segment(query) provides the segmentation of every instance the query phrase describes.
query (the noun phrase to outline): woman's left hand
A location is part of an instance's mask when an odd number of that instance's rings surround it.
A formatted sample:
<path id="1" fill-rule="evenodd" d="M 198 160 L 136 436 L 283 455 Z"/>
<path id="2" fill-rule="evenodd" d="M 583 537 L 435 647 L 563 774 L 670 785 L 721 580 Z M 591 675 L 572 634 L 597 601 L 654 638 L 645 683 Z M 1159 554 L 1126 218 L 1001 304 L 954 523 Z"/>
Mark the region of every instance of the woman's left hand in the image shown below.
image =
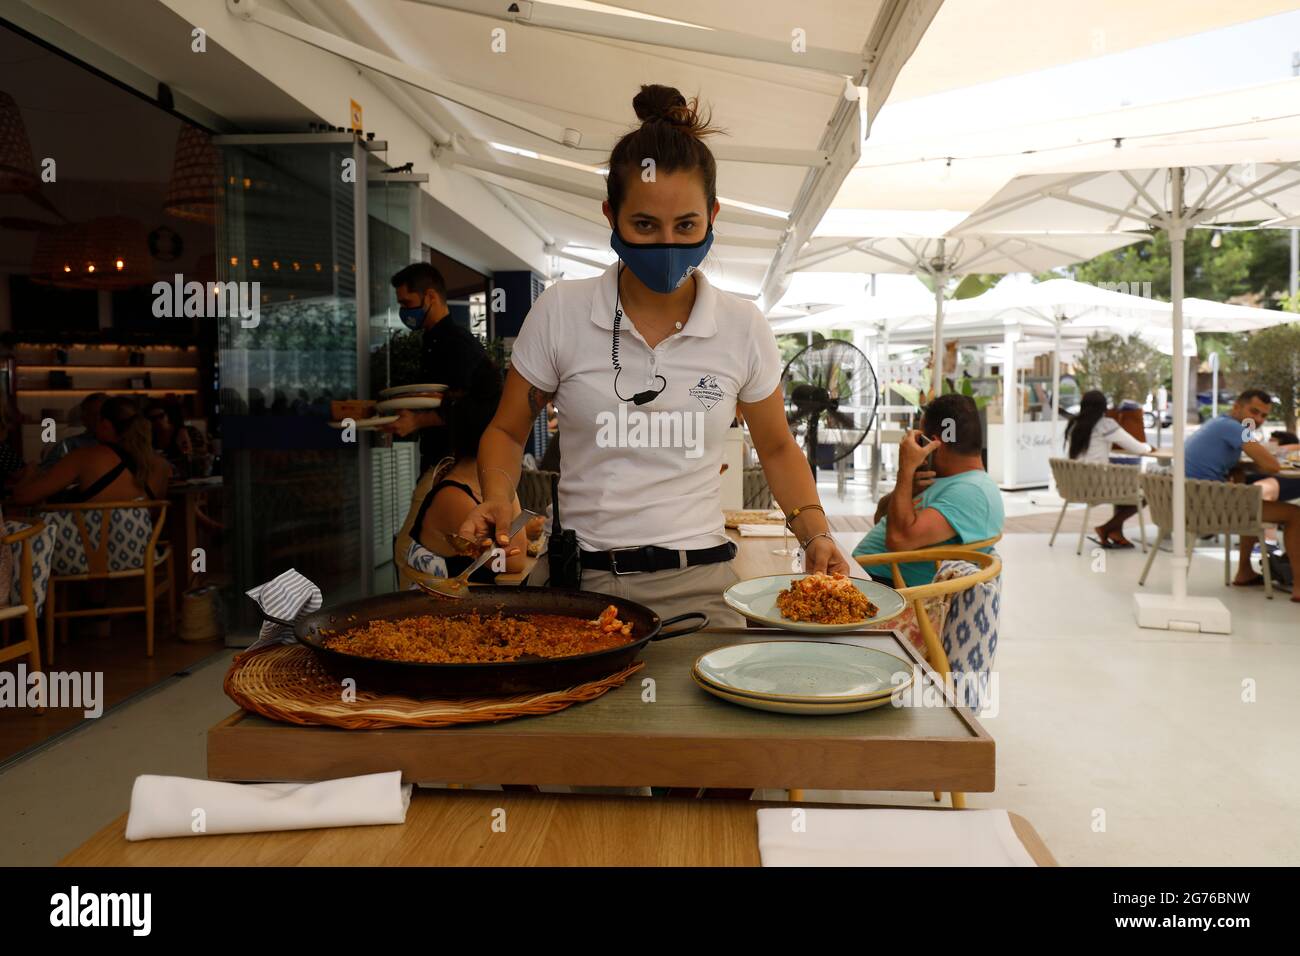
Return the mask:
<path id="1" fill-rule="evenodd" d="M 805 551 L 805 572 L 812 573 L 819 572 L 849 574 L 849 566 L 838 548 L 830 538 L 823 536 L 815 538 L 809 542 Z"/>

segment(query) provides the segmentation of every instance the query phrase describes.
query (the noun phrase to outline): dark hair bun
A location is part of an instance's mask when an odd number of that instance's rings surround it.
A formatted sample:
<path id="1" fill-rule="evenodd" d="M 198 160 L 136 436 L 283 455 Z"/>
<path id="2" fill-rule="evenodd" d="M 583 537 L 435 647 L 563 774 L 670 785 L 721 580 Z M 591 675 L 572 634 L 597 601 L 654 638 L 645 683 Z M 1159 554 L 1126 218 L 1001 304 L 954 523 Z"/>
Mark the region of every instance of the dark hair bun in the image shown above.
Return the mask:
<path id="1" fill-rule="evenodd" d="M 643 85 L 633 100 L 633 107 L 644 128 L 653 123 L 668 123 L 675 129 L 688 134 L 698 139 L 721 131 L 711 124 L 711 117 L 701 112 L 698 98 L 686 99 L 680 91 L 673 87 L 656 84 Z"/>
<path id="2" fill-rule="evenodd" d="M 633 98 L 633 108 L 638 118 L 644 122 L 667 121 L 683 125 L 690 125 L 692 111 L 685 98 L 676 88 L 657 84 L 641 85 L 640 92 Z"/>

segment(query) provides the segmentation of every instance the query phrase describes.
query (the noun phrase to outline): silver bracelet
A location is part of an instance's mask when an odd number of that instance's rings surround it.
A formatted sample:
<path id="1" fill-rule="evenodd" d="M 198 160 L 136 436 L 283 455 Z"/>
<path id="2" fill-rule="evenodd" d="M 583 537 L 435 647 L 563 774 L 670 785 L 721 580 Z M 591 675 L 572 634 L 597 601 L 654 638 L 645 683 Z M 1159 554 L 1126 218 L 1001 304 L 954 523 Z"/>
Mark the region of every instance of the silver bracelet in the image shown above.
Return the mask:
<path id="1" fill-rule="evenodd" d="M 825 537 L 830 540 L 831 540 L 834 545 L 834 540 L 830 532 L 821 532 L 811 536 L 805 541 L 801 542 L 801 548 L 806 551 L 809 544 L 813 541 L 820 537 Z"/>

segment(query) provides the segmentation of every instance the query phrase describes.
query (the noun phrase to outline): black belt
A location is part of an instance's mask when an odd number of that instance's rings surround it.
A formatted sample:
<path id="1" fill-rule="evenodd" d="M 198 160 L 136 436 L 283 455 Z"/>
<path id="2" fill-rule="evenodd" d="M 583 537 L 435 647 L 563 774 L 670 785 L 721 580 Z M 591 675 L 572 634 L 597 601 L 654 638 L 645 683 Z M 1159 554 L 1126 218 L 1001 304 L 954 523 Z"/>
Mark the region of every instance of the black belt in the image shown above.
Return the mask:
<path id="1" fill-rule="evenodd" d="M 684 566 L 694 566 L 731 561 L 735 556 L 738 548 L 733 541 L 709 548 L 688 550 L 678 550 L 652 546 L 621 548 L 604 551 L 581 551 L 581 564 L 584 569 L 606 571 L 619 575 L 679 569 Z"/>

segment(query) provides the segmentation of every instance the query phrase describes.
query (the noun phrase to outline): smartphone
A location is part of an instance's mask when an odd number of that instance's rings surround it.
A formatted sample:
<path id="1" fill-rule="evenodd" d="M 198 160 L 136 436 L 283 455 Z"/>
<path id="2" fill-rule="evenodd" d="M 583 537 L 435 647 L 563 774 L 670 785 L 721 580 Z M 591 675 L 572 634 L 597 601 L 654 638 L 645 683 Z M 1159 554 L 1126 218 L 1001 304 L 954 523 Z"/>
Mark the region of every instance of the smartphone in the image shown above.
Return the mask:
<path id="1" fill-rule="evenodd" d="M 923 434 L 919 434 L 916 439 L 916 442 L 919 447 L 924 447 L 931 443 L 931 439 Z"/>

